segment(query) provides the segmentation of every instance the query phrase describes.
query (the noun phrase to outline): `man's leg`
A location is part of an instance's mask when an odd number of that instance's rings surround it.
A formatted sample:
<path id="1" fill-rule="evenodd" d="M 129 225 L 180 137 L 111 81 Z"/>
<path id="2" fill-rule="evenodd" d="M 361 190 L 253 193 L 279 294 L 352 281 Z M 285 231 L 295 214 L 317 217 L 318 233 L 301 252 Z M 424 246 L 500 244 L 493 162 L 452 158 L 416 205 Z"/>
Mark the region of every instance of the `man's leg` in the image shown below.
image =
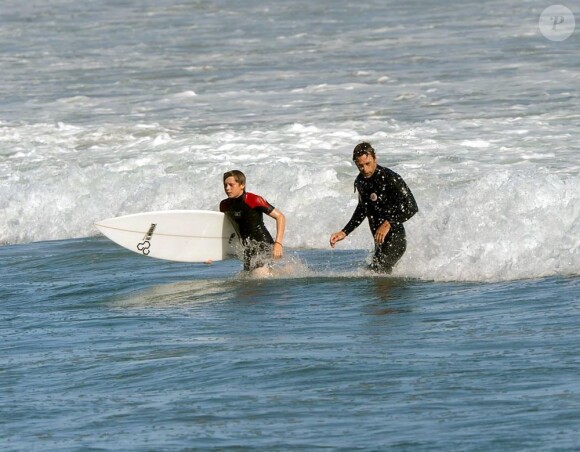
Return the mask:
<path id="1" fill-rule="evenodd" d="M 380 273 L 390 274 L 394 266 L 404 254 L 406 250 L 406 238 L 404 229 L 402 227 L 391 230 L 382 245 L 376 247 L 372 263 L 370 267 L 373 271 Z"/>

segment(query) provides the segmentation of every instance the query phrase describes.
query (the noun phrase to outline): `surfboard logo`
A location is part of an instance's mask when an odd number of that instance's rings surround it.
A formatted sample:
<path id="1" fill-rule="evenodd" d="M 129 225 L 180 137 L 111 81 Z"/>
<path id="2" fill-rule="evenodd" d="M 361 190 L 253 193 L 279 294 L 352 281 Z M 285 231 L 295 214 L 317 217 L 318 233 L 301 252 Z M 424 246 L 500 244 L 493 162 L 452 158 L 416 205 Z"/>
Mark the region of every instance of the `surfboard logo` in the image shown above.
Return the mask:
<path id="1" fill-rule="evenodd" d="M 155 223 L 151 223 L 149 230 L 147 232 L 143 238 L 143 241 L 137 244 L 137 249 L 142 252 L 142 254 L 146 256 L 149 255 L 150 251 L 151 244 L 150 241 L 154 232 L 156 225 Z"/>
<path id="2" fill-rule="evenodd" d="M 143 242 L 142 242 L 137 245 L 137 249 L 142 252 L 143 255 L 147 256 L 150 252 L 150 248 L 151 244 L 150 241 L 145 241 Z"/>

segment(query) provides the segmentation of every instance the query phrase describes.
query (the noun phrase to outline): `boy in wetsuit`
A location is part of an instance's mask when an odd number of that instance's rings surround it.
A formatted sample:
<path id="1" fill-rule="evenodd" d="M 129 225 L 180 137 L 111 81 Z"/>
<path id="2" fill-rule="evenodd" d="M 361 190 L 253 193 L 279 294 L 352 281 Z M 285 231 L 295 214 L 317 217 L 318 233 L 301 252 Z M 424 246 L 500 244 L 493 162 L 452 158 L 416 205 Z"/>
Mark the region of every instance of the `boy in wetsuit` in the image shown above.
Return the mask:
<path id="1" fill-rule="evenodd" d="M 282 243 L 285 227 L 285 216 L 260 196 L 245 191 L 246 177 L 241 171 L 233 170 L 225 173 L 223 177 L 224 189 L 228 198 L 221 201 L 220 206 L 220 211 L 225 213 L 238 227 L 244 249 L 244 271 L 252 271 L 258 268 L 267 266 L 268 262 L 267 256 L 271 255 L 275 260 L 281 258 L 283 254 L 283 247 Z M 264 213 L 276 220 L 276 239 L 274 240 L 264 225 L 263 218 Z"/>
<path id="2" fill-rule="evenodd" d="M 355 189 L 359 194 L 359 202 L 351 219 L 342 230 L 332 234 L 330 238 L 330 246 L 334 248 L 337 242 L 342 240 L 361 224 L 363 220 L 367 218 L 375 243 L 375 251 L 370 269 L 377 272 L 390 273 L 395 264 L 402 256 L 406 249 L 406 238 L 403 223 L 419 211 L 416 202 L 410 190 L 402 178 L 392 170 L 378 165 L 374 149 L 369 143 L 364 142 L 357 145 L 353 151 L 353 159 L 360 173 L 355 180 Z"/>

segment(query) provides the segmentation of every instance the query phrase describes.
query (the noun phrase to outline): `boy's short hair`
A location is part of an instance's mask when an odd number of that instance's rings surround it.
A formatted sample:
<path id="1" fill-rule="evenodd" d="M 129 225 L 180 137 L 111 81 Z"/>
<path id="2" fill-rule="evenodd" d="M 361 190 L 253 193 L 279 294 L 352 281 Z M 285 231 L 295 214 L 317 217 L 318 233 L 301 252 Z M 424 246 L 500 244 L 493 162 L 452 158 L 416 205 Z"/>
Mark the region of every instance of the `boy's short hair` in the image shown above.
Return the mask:
<path id="1" fill-rule="evenodd" d="M 232 170 L 225 173 L 224 172 L 223 179 L 224 183 L 227 178 L 232 177 L 236 180 L 235 181 L 242 185 L 246 186 L 246 177 L 244 173 L 238 170 Z"/>
<path id="2" fill-rule="evenodd" d="M 362 142 L 355 147 L 353 151 L 353 156 L 352 160 L 354 161 L 359 157 L 365 155 L 369 155 L 373 157 L 374 158 L 376 158 L 375 151 L 369 142 Z"/>

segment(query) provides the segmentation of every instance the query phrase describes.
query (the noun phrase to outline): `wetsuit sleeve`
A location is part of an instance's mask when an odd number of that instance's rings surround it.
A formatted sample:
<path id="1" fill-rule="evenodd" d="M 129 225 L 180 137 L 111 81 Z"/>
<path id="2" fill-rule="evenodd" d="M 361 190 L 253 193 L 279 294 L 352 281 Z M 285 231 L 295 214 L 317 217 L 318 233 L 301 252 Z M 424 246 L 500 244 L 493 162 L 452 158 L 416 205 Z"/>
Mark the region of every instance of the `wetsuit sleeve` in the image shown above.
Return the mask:
<path id="1" fill-rule="evenodd" d="M 418 211 L 418 206 L 412 193 L 402 177 L 395 173 L 391 182 L 392 183 L 391 192 L 396 196 L 396 202 L 394 203 L 394 207 L 388 214 L 391 223 L 403 223 L 415 215 Z"/>
<path id="2" fill-rule="evenodd" d="M 220 212 L 226 212 L 227 210 L 226 200 L 222 200 L 220 203 L 219 208 Z"/>
<path id="3" fill-rule="evenodd" d="M 359 201 L 357 206 L 350 220 L 347 224 L 342 230 L 347 236 L 351 233 L 363 222 L 366 217 L 366 210 L 361 199 L 359 194 Z"/>
<path id="4" fill-rule="evenodd" d="M 247 193 L 245 199 L 246 204 L 253 209 L 263 212 L 263 213 L 270 214 L 275 208 L 262 197 L 251 193 Z"/>

